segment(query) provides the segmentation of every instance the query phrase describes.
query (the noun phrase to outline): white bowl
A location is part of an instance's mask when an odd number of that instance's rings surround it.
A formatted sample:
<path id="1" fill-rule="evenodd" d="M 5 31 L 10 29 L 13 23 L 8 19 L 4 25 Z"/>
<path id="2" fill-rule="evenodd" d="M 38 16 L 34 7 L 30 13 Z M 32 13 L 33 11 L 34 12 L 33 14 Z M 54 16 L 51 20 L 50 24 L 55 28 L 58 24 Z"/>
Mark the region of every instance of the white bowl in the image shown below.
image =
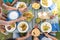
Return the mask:
<path id="1" fill-rule="evenodd" d="M 48 6 L 44 6 L 46 5 L 42 4 L 42 0 L 40 2 L 42 6 L 48 8 L 46 7 L 50 7 L 52 4 L 52 0 L 47 0 L 48 2 Z"/>
<path id="2" fill-rule="evenodd" d="M 25 2 L 18 2 L 16 6 L 17 10 L 20 4 L 24 4 L 26 6 L 24 8 L 28 7 L 27 6 Z"/>
<path id="3" fill-rule="evenodd" d="M 18 31 L 22 33 L 24 33 L 28 31 L 29 27 L 27 23 L 28 22 L 20 22 L 17 27 Z M 27 26 L 26 30 L 22 31 L 22 28 L 21 30 L 20 25 L 23 23 L 25 23 Z"/>
<path id="4" fill-rule="evenodd" d="M 15 27 L 14 27 L 9 30 L 6 28 L 9 26 L 11 25 L 5 25 L 5 28 L 7 32 L 12 32 L 16 29 L 16 25 L 15 23 Z"/>
<path id="5" fill-rule="evenodd" d="M 48 33 L 52 31 L 52 27 L 50 23 L 49 22 L 45 22 L 41 24 L 41 31 L 44 32 L 48 32 Z M 43 30 L 43 27 L 46 23 L 50 28 L 46 31 Z"/>
<path id="6" fill-rule="evenodd" d="M 14 20 L 20 17 L 21 15 L 22 14 L 17 11 L 10 11 L 7 16 L 8 16 L 9 21 L 10 20 Z"/>

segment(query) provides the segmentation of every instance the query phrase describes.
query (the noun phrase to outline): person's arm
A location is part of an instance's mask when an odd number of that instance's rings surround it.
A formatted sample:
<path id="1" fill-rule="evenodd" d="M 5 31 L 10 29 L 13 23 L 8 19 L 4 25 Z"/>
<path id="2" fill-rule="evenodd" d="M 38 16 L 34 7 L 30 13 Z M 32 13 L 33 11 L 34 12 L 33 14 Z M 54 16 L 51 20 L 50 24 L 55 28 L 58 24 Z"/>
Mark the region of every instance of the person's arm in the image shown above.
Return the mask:
<path id="1" fill-rule="evenodd" d="M 6 21 L 0 20 L 0 25 L 7 25 L 8 23 Z"/>
<path id="2" fill-rule="evenodd" d="M 7 6 L 7 5 L 3 3 L 2 7 L 7 10 L 16 10 L 18 9 L 13 7 Z"/>
<path id="3" fill-rule="evenodd" d="M 25 20 L 27 18 L 24 17 L 20 17 L 22 18 L 19 18 L 15 20 L 8 21 L 0 20 L 0 25 L 8 25 L 21 21 L 21 20 Z"/>
<path id="4" fill-rule="evenodd" d="M 39 38 L 38 37 L 34 37 L 34 39 L 32 40 L 39 40 Z"/>
<path id="5" fill-rule="evenodd" d="M 15 39 L 18 40 L 25 40 L 31 36 L 31 33 L 29 31 L 26 36 Z"/>
<path id="6" fill-rule="evenodd" d="M 21 16 L 21 17 L 13 21 L 18 22 L 19 22 L 26 19 L 26 17 Z"/>
<path id="7" fill-rule="evenodd" d="M 27 10 L 27 6 L 26 8 L 17 8 L 19 9 L 12 7 L 8 6 L 3 3 L 2 7 L 7 10 L 20 10 L 18 11 L 23 12 Z"/>
<path id="8" fill-rule="evenodd" d="M 49 35 L 48 33 L 44 33 L 46 37 L 47 36 L 49 38 L 51 38 L 53 40 L 58 40 L 58 39 L 54 37 Z"/>
<path id="9" fill-rule="evenodd" d="M 14 0 L 11 5 L 12 6 L 19 0 Z"/>

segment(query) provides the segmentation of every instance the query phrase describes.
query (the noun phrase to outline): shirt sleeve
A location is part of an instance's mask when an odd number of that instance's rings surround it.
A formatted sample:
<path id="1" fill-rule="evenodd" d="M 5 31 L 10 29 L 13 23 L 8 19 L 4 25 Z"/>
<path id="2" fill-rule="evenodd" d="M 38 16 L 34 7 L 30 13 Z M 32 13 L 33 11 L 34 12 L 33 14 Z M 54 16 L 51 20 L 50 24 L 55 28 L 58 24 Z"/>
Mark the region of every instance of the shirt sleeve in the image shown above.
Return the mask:
<path id="1" fill-rule="evenodd" d="M 8 39 L 6 40 L 15 40 L 17 39 L 10 38 Z"/>

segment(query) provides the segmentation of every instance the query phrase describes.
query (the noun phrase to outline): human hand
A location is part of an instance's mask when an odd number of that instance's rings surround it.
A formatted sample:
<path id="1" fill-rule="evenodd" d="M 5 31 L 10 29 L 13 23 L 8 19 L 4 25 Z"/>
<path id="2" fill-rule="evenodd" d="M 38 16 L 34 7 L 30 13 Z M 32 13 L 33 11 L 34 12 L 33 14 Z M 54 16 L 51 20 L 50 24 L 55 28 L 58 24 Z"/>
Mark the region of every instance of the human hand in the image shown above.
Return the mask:
<path id="1" fill-rule="evenodd" d="M 46 32 L 43 34 L 46 36 L 50 35 Z"/>
<path id="2" fill-rule="evenodd" d="M 39 40 L 38 37 L 34 37 L 34 39 L 32 40 Z"/>
<path id="3" fill-rule="evenodd" d="M 0 20 L 6 20 L 6 15 L 4 14 L 0 14 Z"/>
<path id="4" fill-rule="evenodd" d="M 29 31 L 26 36 L 17 38 L 16 40 L 24 40 L 31 36 L 31 35 Z"/>
<path id="5" fill-rule="evenodd" d="M 19 11 L 23 12 L 27 11 L 27 8 L 19 8 Z"/>
<path id="6" fill-rule="evenodd" d="M 26 17 L 23 17 L 23 16 L 18 19 L 20 20 L 26 20 Z"/>
<path id="7" fill-rule="evenodd" d="M 10 25 L 15 23 L 15 21 L 8 21 L 7 24 Z"/>
<path id="8" fill-rule="evenodd" d="M 31 32 L 28 32 L 26 36 L 26 38 L 30 37 L 31 36 Z"/>
<path id="9" fill-rule="evenodd" d="M 11 6 L 11 4 L 9 2 L 5 3 L 9 6 Z"/>

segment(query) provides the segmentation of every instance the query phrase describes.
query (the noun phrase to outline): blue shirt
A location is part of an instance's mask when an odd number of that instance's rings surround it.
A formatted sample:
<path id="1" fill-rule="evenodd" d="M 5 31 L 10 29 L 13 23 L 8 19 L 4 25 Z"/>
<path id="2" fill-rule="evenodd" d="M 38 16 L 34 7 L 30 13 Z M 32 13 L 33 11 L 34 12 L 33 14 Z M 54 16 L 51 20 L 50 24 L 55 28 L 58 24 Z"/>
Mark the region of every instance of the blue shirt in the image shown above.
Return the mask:
<path id="1" fill-rule="evenodd" d="M 8 3 L 7 2 L 11 3 L 15 0 L 3 0 L 4 3 Z"/>

